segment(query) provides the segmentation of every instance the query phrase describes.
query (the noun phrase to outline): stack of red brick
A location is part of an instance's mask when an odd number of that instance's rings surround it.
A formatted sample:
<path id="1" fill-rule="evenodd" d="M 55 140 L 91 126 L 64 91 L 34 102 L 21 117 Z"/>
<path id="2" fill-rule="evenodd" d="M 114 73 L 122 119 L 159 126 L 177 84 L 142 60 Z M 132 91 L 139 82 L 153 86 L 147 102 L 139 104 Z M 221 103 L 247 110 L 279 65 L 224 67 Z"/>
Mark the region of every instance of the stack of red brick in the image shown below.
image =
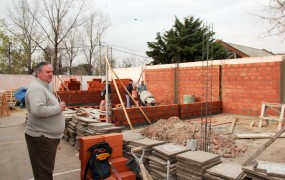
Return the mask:
<path id="1" fill-rule="evenodd" d="M 134 172 L 130 171 L 126 164 L 128 160 L 127 158 L 123 157 L 123 137 L 121 133 L 114 133 L 112 134 L 99 135 L 93 136 L 81 137 L 80 140 L 80 147 L 79 158 L 81 162 L 81 180 L 85 179 L 84 178 L 84 174 L 85 168 L 89 158 L 90 158 L 91 154 L 88 150 L 88 148 L 94 145 L 104 141 L 108 143 L 112 149 L 113 151 L 111 157 L 109 161 L 112 162 L 113 165 L 119 174 L 122 180 L 135 180 L 136 176 Z M 116 179 L 112 171 L 111 172 L 111 176 L 106 180 L 116 180 Z M 89 171 L 86 179 L 91 179 L 91 175 Z"/>
<path id="2" fill-rule="evenodd" d="M 87 81 L 88 85 L 88 91 L 102 91 L 104 88 L 105 84 L 103 83 L 102 83 L 101 79 L 97 79 L 95 78 L 91 80 L 93 81 Z M 123 86 L 120 81 L 121 80 L 125 87 L 128 84 L 130 79 L 115 79 L 117 86 L 123 100 L 125 100 L 124 95 L 125 95 L 125 91 Z M 118 98 L 116 90 L 114 85 L 112 81 L 109 81 L 109 83 L 111 86 L 112 90 L 112 94 L 111 98 L 112 104 L 120 104 L 119 98 Z"/>
<path id="3" fill-rule="evenodd" d="M 91 106 L 97 105 L 97 107 L 100 103 L 102 99 L 101 94 L 100 96 L 100 91 L 91 91 L 75 90 L 72 90 L 68 91 L 58 91 L 57 93 L 62 101 L 65 101 L 68 106 L 88 106 L 93 105 Z"/>
<path id="4" fill-rule="evenodd" d="M 64 86 L 62 83 L 59 90 L 61 91 L 66 90 L 68 90 L 64 87 L 66 87 L 70 90 L 80 90 L 81 83 L 79 82 L 81 81 L 77 81 L 76 78 L 70 78 L 70 80 L 68 81 L 64 81 Z"/>

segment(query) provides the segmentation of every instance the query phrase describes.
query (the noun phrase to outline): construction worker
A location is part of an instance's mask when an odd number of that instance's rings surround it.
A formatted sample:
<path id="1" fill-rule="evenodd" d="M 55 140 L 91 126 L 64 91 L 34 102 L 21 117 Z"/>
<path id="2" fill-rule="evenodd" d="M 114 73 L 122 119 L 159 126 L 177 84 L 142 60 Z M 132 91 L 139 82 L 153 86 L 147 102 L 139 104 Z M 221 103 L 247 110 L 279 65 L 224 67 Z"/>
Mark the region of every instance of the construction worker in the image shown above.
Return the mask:
<path id="1" fill-rule="evenodd" d="M 131 79 L 130 78 L 129 83 L 126 87 L 129 93 L 132 94 L 132 90 L 134 89 L 133 86 L 133 80 Z M 131 98 L 128 93 L 126 93 L 126 97 L 127 105 L 126 106 L 127 108 L 131 107 L 131 102 L 130 98 Z"/>
<path id="2" fill-rule="evenodd" d="M 53 68 L 51 64 L 47 62 L 41 62 L 36 66 L 35 73 L 35 78 L 30 84 L 26 93 L 25 99 L 27 111 L 27 123 L 25 129 L 25 136 L 30 159 L 35 180 L 52 180 L 56 154 L 57 148 L 63 135 L 64 130 L 65 126 L 65 120 L 62 112 L 66 107 L 65 103 L 59 103 L 57 98 L 52 92 L 49 86 L 49 83 L 52 82 L 53 72 Z"/>
<path id="3" fill-rule="evenodd" d="M 105 101 L 106 99 L 106 80 L 103 81 L 104 85 L 104 88 L 101 92 L 101 96 L 105 97 L 104 98 Z M 110 103 L 111 97 L 112 89 L 110 84 L 108 84 L 108 99 Z"/>
<path id="4" fill-rule="evenodd" d="M 138 92 L 138 96 L 139 106 L 142 106 L 143 104 L 140 98 L 141 91 L 142 92 L 147 90 L 146 84 L 145 86 L 144 80 L 142 80 L 140 85 L 139 85 L 137 90 Z"/>

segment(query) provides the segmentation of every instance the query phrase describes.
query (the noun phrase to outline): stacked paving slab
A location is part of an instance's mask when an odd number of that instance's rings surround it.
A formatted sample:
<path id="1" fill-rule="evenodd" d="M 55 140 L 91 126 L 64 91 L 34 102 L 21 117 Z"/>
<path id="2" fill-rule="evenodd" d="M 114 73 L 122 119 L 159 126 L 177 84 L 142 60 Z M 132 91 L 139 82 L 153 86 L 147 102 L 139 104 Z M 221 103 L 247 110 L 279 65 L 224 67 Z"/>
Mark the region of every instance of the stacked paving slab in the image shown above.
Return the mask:
<path id="1" fill-rule="evenodd" d="M 284 180 L 285 178 L 285 164 L 283 163 L 277 163 L 273 162 L 261 161 L 257 160 L 259 161 L 255 161 L 253 166 L 250 166 L 242 167 L 242 169 L 246 174 L 246 176 L 253 179 L 272 180 Z"/>
<path id="2" fill-rule="evenodd" d="M 143 160 L 144 165 L 148 171 L 149 169 L 148 157 L 151 155 L 152 155 L 152 148 L 155 146 L 160 145 L 165 143 L 164 141 L 160 141 L 147 138 L 145 138 L 141 139 L 133 140 L 129 141 L 128 150 L 126 153 L 126 157 L 130 159 L 134 158 L 131 153 L 131 149 L 138 147 L 142 147 L 145 150 Z M 138 151 L 140 152 L 134 152 L 135 155 L 140 158 L 142 154 L 142 151 Z"/>
<path id="3" fill-rule="evenodd" d="M 206 170 L 206 174 L 204 175 L 204 179 L 207 180 L 241 180 L 245 178 L 245 174 L 243 173 L 242 166 L 238 164 L 228 163 L 224 162 L 224 163 L 219 164 Z"/>
<path id="4" fill-rule="evenodd" d="M 177 161 L 177 169 L 176 173 L 177 177 L 178 180 L 190 180 L 188 179 L 195 180 L 202 180 L 204 175 L 205 174 L 207 169 L 221 163 L 221 160 L 219 155 L 201 151 L 189 151 L 184 153 L 176 155 Z"/>
<path id="5" fill-rule="evenodd" d="M 110 123 L 102 122 L 96 118 L 92 116 L 87 117 L 77 116 L 75 111 L 74 110 L 72 115 L 72 110 L 66 110 L 68 111 L 64 111 L 64 115 L 66 124 L 64 133 L 64 137 L 73 147 L 74 145 L 77 150 L 79 150 L 79 138 L 81 137 L 94 135 L 103 134 L 107 134 L 113 132 L 121 132 L 124 128 L 123 126 L 117 127 L 114 124 Z"/>
<path id="6" fill-rule="evenodd" d="M 190 149 L 180 145 L 177 145 L 169 143 L 167 144 L 163 144 L 158 146 L 154 146 L 153 149 L 152 153 L 153 155 L 148 156 L 149 162 L 149 170 L 152 177 L 156 180 L 164 179 L 168 179 L 172 180 L 177 179 L 176 174 L 176 164 L 177 160 L 176 159 L 176 155 L 177 155 L 190 150 Z"/>

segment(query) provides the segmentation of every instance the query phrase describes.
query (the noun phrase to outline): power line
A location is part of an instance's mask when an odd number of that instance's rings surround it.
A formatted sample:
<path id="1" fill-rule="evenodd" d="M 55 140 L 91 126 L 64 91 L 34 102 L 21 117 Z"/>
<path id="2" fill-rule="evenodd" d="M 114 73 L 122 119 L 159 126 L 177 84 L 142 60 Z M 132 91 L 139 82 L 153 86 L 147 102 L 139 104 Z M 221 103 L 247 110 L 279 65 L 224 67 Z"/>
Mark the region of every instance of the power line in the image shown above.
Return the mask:
<path id="1" fill-rule="evenodd" d="M 133 52 L 122 50 L 116 48 L 112 48 L 113 50 L 124 53 L 140 57 L 149 59 L 153 59 L 152 58 L 133 53 Z M 92 46 L 75 46 L 73 47 L 59 47 L 58 50 L 76 49 L 80 49 L 82 50 L 86 48 L 90 48 Z M 113 45 L 108 45 L 111 47 L 115 46 L 116 47 L 122 48 L 134 51 L 140 52 L 142 51 L 126 48 L 121 46 Z M 40 51 L 43 49 L 39 48 L 32 48 L 35 50 Z M 104 42 L 105 45 L 101 45 L 101 47 L 107 47 L 108 44 Z M 25 49 L 19 48 L 15 48 L 18 50 L 23 50 Z M 53 50 L 55 48 L 50 48 L 49 46 L 49 50 Z M 99 45 L 95 45 L 94 47 L 99 47 Z M 103 43 L 102 41 L 101 43 Z"/>
<path id="2" fill-rule="evenodd" d="M 149 57 L 140 55 L 129 52 L 117 49 L 113 48 L 112 49 L 116 51 L 121 52 L 132 55 L 144 58 L 152 59 Z"/>

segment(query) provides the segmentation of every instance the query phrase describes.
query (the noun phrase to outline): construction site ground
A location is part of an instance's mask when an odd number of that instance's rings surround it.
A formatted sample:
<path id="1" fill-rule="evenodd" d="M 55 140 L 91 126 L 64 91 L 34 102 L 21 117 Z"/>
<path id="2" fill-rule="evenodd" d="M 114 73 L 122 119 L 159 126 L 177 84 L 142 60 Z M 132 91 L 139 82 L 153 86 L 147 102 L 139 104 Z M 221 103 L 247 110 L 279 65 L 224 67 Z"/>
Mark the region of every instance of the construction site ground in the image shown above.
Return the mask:
<path id="1" fill-rule="evenodd" d="M 25 109 L 11 110 L 11 115 L 6 117 L 0 117 L 0 175 L 1 179 L 17 180 L 21 179 L 32 179 L 33 177 L 24 135 L 25 115 L 26 111 Z M 250 134 L 265 133 L 269 132 L 273 133 L 277 132 L 277 126 L 273 123 L 266 127 L 259 128 L 257 127 L 251 127 L 250 124 L 254 121 L 258 122 L 258 118 L 254 117 L 243 116 L 227 114 L 213 115 L 211 119 L 214 132 L 218 132 L 225 137 L 235 138 L 234 134 L 240 133 L 241 134 Z M 75 180 L 80 179 L 80 162 L 78 156 L 78 152 L 62 138 L 60 145 L 60 148 L 57 154 L 54 173 L 54 179 L 64 179 Z M 223 158 L 223 161 L 229 161 L 241 164 L 249 158 L 253 154 L 264 144 L 269 140 L 267 139 L 234 139 L 235 143 L 238 145 L 242 145 L 246 150 L 238 154 L 236 158 Z M 274 162 L 285 162 L 285 155 L 284 150 L 285 138 L 279 138 L 256 159 Z M 184 136 L 182 132 L 174 128 L 172 131 L 171 135 L 178 140 Z M 231 123 L 237 117 L 237 121 L 234 127 L 233 134 L 228 134 Z M 134 131 L 139 132 L 150 126 L 136 127 Z M 192 123 L 195 122 L 199 123 L 200 118 L 187 120 L 186 122 Z M 160 131 L 164 127 L 156 128 L 156 131 Z M 199 136 L 199 131 L 195 133 Z M 181 121 L 182 125 L 185 121 Z M 184 139 L 180 142 L 186 141 Z"/>
<path id="2" fill-rule="evenodd" d="M 276 122 L 270 121 L 268 126 L 261 128 L 257 127 L 259 121 L 258 117 L 238 115 L 228 114 L 218 114 L 211 117 L 212 130 L 213 134 L 216 133 L 220 134 L 222 138 L 220 139 L 232 139 L 232 142 L 237 146 L 245 149 L 246 150 L 237 154 L 235 158 L 221 158 L 226 162 L 231 162 L 236 163 L 241 165 L 263 145 L 269 140 L 269 138 L 263 139 L 238 139 L 234 134 L 249 134 L 272 133 L 274 134 L 278 131 Z M 185 140 L 190 138 L 185 137 L 187 133 L 182 127 L 188 124 L 186 122 L 193 125 L 195 122 L 198 129 L 201 122 L 201 118 L 196 118 L 183 121 L 179 123 L 172 127 L 167 124 L 160 124 L 159 126 L 153 127 L 154 131 L 163 132 L 159 135 L 163 136 L 168 130 L 171 134 L 169 138 L 169 134 L 166 139 L 170 139 L 169 143 L 172 142 L 180 144 L 185 145 Z M 277 140 L 263 151 L 264 152 L 255 159 L 273 162 L 285 163 L 285 155 L 283 152 L 285 142 L 285 138 L 278 138 Z M 148 130 L 148 132 L 144 134 L 152 134 L 152 129 L 146 126 L 135 131 L 137 132 L 142 132 L 146 127 Z M 229 131 L 231 124 L 234 119 L 236 119 L 236 123 L 233 130 L 233 133 L 229 133 Z M 201 135 L 200 131 L 196 132 L 195 137 Z M 255 125 L 251 128 L 250 124 L 255 121 Z M 229 142 L 225 142 L 224 145 L 228 145 Z M 166 128 L 162 127 L 164 126 L 169 126 Z M 223 147 L 219 149 L 223 150 Z M 265 124 L 265 122 L 262 123 Z"/>

